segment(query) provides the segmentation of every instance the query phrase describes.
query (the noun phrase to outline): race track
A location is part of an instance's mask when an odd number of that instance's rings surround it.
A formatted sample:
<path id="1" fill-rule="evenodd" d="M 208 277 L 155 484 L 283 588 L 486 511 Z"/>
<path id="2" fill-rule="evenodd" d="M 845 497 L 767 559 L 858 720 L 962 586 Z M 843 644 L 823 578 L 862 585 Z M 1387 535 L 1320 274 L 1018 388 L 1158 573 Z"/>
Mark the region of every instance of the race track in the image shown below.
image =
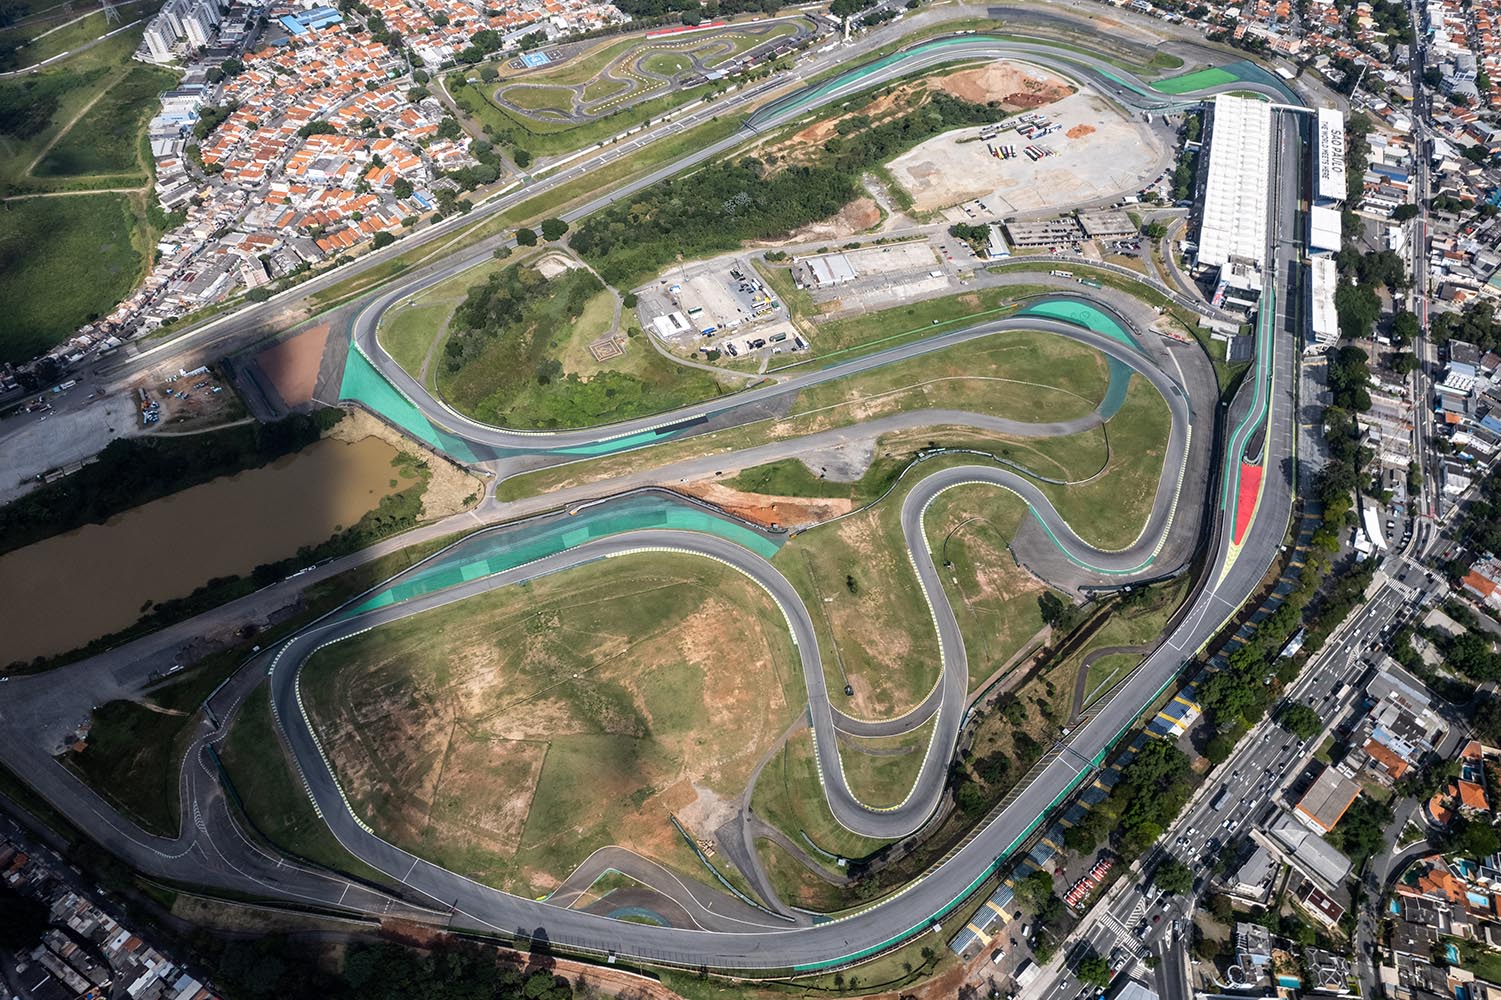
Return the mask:
<path id="1" fill-rule="evenodd" d="M 145 835 L 59 765 L 0 730 L 0 754 L 109 850 L 148 874 L 270 897 L 373 912 L 449 913 L 454 923 L 587 954 L 759 975 L 781 975 L 845 965 L 931 929 L 999 867 L 1102 762 L 1116 742 L 1256 587 L 1281 542 L 1291 498 L 1293 325 L 1281 315 L 1258 325 L 1255 374 L 1221 418 L 1216 398 L 1199 398 L 1141 350 L 1070 323 L 1030 316 L 984 324 L 799 375 L 769 387 L 658 417 L 587 430 L 533 433 L 489 426 L 460 416 L 426 393 L 381 351 L 374 335 L 382 313 L 407 296 L 491 257 L 489 246 L 457 254 L 440 268 L 406 278 L 374 298 L 356 320 L 355 345 L 425 416 L 484 454 L 569 457 L 562 449 L 598 445 L 666 427 L 686 433 L 743 422 L 755 408 L 787 399 L 802 389 L 973 339 L 1025 328 L 1069 337 L 1124 363 L 1154 386 L 1170 408 L 1172 424 L 1152 512 L 1135 542 L 1116 552 L 1090 547 L 1075 533 L 1031 477 L 993 465 L 952 466 L 919 478 L 899 511 L 905 546 L 932 614 L 942 660 L 936 692 L 895 725 L 905 732 L 936 715 L 934 733 L 910 796 L 895 809 L 872 809 L 851 794 L 839 764 L 835 730 L 860 725 L 833 712 L 809 612 L 785 577 L 751 549 L 711 533 L 642 528 L 582 542 L 523 565 L 358 612 L 333 613 L 260 656 L 208 706 L 215 718 L 229 718 L 267 668 L 275 713 L 309 796 L 332 833 L 355 857 L 389 876 L 401 897 L 273 856 L 246 837 L 228 807 L 212 758 L 219 731 L 205 731 L 189 748 L 181 774 L 183 824 L 175 839 Z M 839 823 L 866 836 L 894 839 L 919 828 L 937 806 L 964 709 L 968 671 L 963 642 L 922 531 L 923 510 L 944 491 L 973 482 L 1019 495 L 1064 559 L 1121 583 L 1162 575 L 1156 559 L 1176 531 L 1208 539 L 1198 583 L 1161 643 L 1106 701 L 1048 750 L 1031 774 L 959 849 L 903 891 L 850 915 L 810 926 L 716 915 L 694 902 L 696 928 L 659 928 L 518 898 L 444 870 L 387 843 L 349 810 L 300 702 L 299 668 L 316 649 L 372 628 L 492 589 L 648 548 L 719 560 L 758 582 L 781 607 L 802 663 L 824 791 Z M 794 120 L 810 109 L 941 61 L 1024 58 L 1081 78 L 1129 108 L 1160 110 L 1182 104 L 1091 57 L 1044 45 L 965 36 L 914 47 L 772 105 L 748 123 L 757 131 Z M 1229 420 L 1236 428 L 1236 459 L 1256 447 L 1267 476 L 1245 537 L 1234 541 L 1220 505 L 1182 490 L 1194 461 L 1206 462 L 1217 427 Z M 744 141 L 739 136 L 698 152 L 564 216 L 569 222 Z M 1046 435 L 1073 432 L 1046 424 L 1011 426 L 1010 432 Z M 1285 192 L 1276 191 L 1277 212 L 1291 215 Z M 952 414 L 978 424 L 1000 418 Z M 1256 85 L 1239 82 L 1220 89 L 1256 90 Z M 1295 156 L 1296 141 L 1278 154 Z"/>

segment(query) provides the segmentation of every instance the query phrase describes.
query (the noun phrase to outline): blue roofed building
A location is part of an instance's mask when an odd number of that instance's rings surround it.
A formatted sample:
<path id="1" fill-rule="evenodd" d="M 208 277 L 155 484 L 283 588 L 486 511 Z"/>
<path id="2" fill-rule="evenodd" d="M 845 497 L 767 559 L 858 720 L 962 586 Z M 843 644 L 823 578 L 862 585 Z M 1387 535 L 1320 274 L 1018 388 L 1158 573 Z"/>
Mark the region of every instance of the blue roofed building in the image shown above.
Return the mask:
<path id="1" fill-rule="evenodd" d="M 1162 738 L 1177 739 L 1191 727 L 1203 710 L 1195 699 L 1196 695 L 1192 687 L 1185 686 L 1155 715 L 1147 727 L 1147 731 Z"/>
<path id="2" fill-rule="evenodd" d="M 949 947 L 955 954 L 965 958 L 972 957 L 984 948 L 990 947 L 993 940 L 1002 933 L 1006 924 L 1010 922 L 1015 898 L 1010 886 L 1002 885 L 976 912 L 968 923 L 957 931 L 950 940 Z"/>
<path id="3" fill-rule="evenodd" d="M 342 15 L 335 9 L 327 6 L 319 6 L 292 14 L 282 16 L 278 20 L 291 34 L 300 36 L 311 30 L 318 30 L 343 21 Z"/>

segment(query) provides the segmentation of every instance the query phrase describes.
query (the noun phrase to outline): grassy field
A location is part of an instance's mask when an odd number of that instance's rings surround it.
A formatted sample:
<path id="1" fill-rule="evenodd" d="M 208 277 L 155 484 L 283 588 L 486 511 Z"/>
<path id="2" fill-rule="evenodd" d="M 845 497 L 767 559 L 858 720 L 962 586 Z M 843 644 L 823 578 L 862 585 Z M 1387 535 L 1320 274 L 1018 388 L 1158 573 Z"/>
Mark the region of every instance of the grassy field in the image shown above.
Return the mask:
<path id="1" fill-rule="evenodd" d="M 930 720 L 911 732 L 894 737 L 864 738 L 841 735 L 839 739 L 842 766 L 848 786 L 857 799 L 867 805 L 877 808 L 895 807 L 904 801 L 914 785 L 934 730 L 935 720 Z"/>
<path id="2" fill-rule="evenodd" d="M 504 260 L 491 260 L 428 288 L 383 314 L 376 336 L 380 345 L 406 372 L 419 382 L 423 381 L 422 367 L 435 343 L 440 340 L 452 312 L 464 299 L 469 287 L 484 281 L 492 274 L 526 259 L 519 256 Z"/>
<path id="3" fill-rule="evenodd" d="M 514 290 L 504 293 L 521 304 L 519 318 L 499 335 L 453 327 L 436 373 L 438 391 L 458 410 L 485 422 L 524 428 L 583 427 L 662 412 L 725 392 L 715 374 L 678 365 L 650 348 L 644 336 L 628 329 L 621 357 L 596 362 L 588 346 L 612 330 L 617 299 L 587 270 L 573 270 L 543 281 L 533 273 L 506 270 L 491 280 Z M 456 366 L 447 359 L 447 352 L 456 346 L 465 351 Z M 458 336 L 474 342 L 473 350 L 454 340 Z M 491 294 L 476 284 L 471 294 Z"/>
<path id="4" fill-rule="evenodd" d="M 544 110 L 551 109 L 567 113 L 572 107 L 573 91 L 567 88 L 532 84 L 519 84 L 504 89 L 504 97 L 511 103 L 526 110 Z"/>
<path id="5" fill-rule="evenodd" d="M 784 902 L 803 909 L 824 913 L 840 910 L 849 905 L 851 898 L 849 889 L 820 878 L 789 852 L 776 843 L 764 838 L 757 838 L 755 845 L 759 859 L 773 890 Z"/>
<path id="6" fill-rule="evenodd" d="M 887 413 L 927 407 L 965 409 L 1029 422 L 1041 419 L 1060 421 L 1086 416 L 1103 400 L 1110 376 L 1104 356 L 1089 347 L 1048 333 L 1013 330 L 885 366 L 857 377 L 812 387 L 800 394 L 791 411 L 796 416 L 858 400 L 866 420 Z"/>
<path id="7" fill-rule="evenodd" d="M 1107 655 L 1099 658 L 1090 665 L 1085 683 L 1084 704 L 1088 705 L 1130 673 L 1143 659 L 1141 655 L 1120 653 Z"/>
<path id="8" fill-rule="evenodd" d="M 1017 563 L 1008 546 L 1028 511 L 1022 500 L 1006 490 L 980 485 L 965 485 L 944 492 L 929 506 L 924 526 L 931 551 L 939 565 L 941 578 L 966 645 L 971 691 L 1018 653 L 1043 626 L 1038 600 L 1049 588 Z"/>
<path id="9" fill-rule="evenodd" d="M 17 25 L 0 32 L 0 49 L 15 44 L 15 67 L 0 66 L 4 69 L 27 67 L 76 49 L 100 37 L 118 26 L 108 24 L 102 11 L 84 12 L 82 16 L 74 8 L 44 17 L 30 18 Z M 148 16 L 162 7 L 162 0 L 127 0 L 113 5 L 121 16 L 121 23 Z"/>
<path id="10" fill-rule="evenodd" d="M 59 197 L 40 197 L 0 203 L 0 315 L 7 317 L 0 341 L 0 361 L 25 361 L 71 336 L 79 325 L 108 312 L 137 285 L 146 266 L 146 254 L 137 242 L 148 235 L 129 197 L 118 194 L 89 194 Z"/>
<path id="11" fill-rule="evenodd" d="M 140 160 L 140 136 L 147 122 L 159 107 L 159 94 L 175 84 L 177 77 L 172 71 L 136 63 L 120 81 L 116 83 L 80 118 L 68 129 L 37 165 L 33 173 L 40 177 L 81 176 L 111 174 L 128 174 L 139 181 L 144 180 L 148 166 Z"/>
<path id="12" fill-rule="evenodd" d="M 503 589 L 396 623 L 321 651 L 307 666 L 302 690 L 354 810 L 393 842 L 467 876 L 529 896 L 548 891 L 600 845 L 621 844 L 693 876 L 700 865 L 668 821 L 669 813 L 705 837 L 724 819 L 758 759 L 786 728 L 805 699 L 798 664 L 781 614 L 759 588 L 732 570 L 711 561 L 660 553 L 602 561 L 520 587 Z"/>
<path id="13" fill-rule="evenodd" d="M 667 76 L 673 76 L 692 67 L 692 59 L 687 55 L 680 52 L 665 51 L 652 53 L 640 61 L 641 68 L 650 73 L 655 73 Z"/>
<path id="14" fill-rule="evenodd" d="M 1119 549 L 1132 543 L 1142 532 L 1152 508 L 1163 469 L 1163 461 L 1172 415 L 1159 391 L 1142 377 L 1132 376 L 1124 405 L 1106 426 L 1109 442 L 1109 461 L 1102 473 L 1087 483 L 1066 486 L 1040 485 L 1060 514 L 1083 540 L 1104 549 Z"/>
<path id="15" fill-rule="evenodd" d="M 319 816 L 302 787 L 301 780 L 276 731 L 266 684 L 262 684 L 247 696 L 220 747 L 221 759 L 243 812 L 257 831 L 276 847 L 318 865 L 377 882 L 389 882 L 389 878 L 346 851 Z"/>
<path id="16" fill-rule="evenodd" d="M 805 843 L 804 836 L 823 851 L 852 859 L 867 857 L 886 843 L 857 835 L 840 825 L 830 810 L 818 777 L 814 759 L 811 733 L 806 729 L 790 737 L 782 750 L 769 761 L 759 777 L 753 794 L 752 807 L 755 813 L 799 843 Z"/>
<path id="17" fill-rule="evenodd" d="M 196 729 L 190 724 L 201 702 L 240 663 L 238 654 L 231 652 L 212 655 L 168 685 L 153 689 L 143 702 L 111 701 L 95 709 L 87 745 L 83 751 L 69 751 L 62 760 L 90 786 L 149 831 L 171 837 L 179 831 L 179 774 L 177 766 Z"/>

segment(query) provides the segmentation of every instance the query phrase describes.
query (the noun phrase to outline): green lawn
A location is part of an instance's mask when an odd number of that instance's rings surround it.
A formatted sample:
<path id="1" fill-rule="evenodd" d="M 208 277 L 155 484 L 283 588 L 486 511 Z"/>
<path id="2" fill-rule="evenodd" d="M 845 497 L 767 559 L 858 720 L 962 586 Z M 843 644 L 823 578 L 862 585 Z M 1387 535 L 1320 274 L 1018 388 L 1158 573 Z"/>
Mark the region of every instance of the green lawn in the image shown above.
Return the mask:
<path id="1" fill-rule="evenodd" d="M 0 315 L 7 317 L 0 340 L 0 361 L 23 362 L 72 336 L 79 325 L 108 312 L 136 286 L 147 264 L 144 254 L 134 241 L 144 236 L 129 197 L 119 194 L 91 194 L 74 196 L 42 197 L 0 203 Z"/>
<path id="2" fill-rule="evenodd" d="M 754 812 L 799 843 L 806 843 L 803 834 L 823 851 L 852 859 L 867 857 L 886 842 L 858 836 L 845 828 L 833 817 L 817 775 L 810 732 L 805 730 L 792 736 L 784 748 L 769 761 L 757 781 L 752 800 Z"/>
<path id="3" fill-rule="evenodd" d="M 840 757 L 848 786 L 858 800 L 873 808 L 888 808 L 900 805 L 913 788 L 934 730 L 935 720 L 930 720 L 911 732 L 897 736 L 880 738 L 840 737 Z"/>
<path id="4" fill-rule="evenodd" d="M 808 870 L 802 862 L 777 844 L 764 838 L 758 838 L 755 845 L 759 859 L 773 890 L 782 901 L 799 908 L 824 913 L 838 911 L 850 905 L 852 897 L 848 889 L 831 883 Z M 831 867 L 831 875 L 837 870 Z"/>
<path id="5" fill-rule="evenodd" d="M 1085 682 L 1084 706 L 1088 705 L 1130 673 L 1142 661 L 1142 656 L 1135 654 L 1111 654 L 1097 659 L 1088 667 L 1088 676 Z"/>
<path id="6" fill-rule="evenodd" d="M 644 71 L 671 77 L 692 67 L 692 60 L 687 54 L 680 52 L 665 51 L 651 53 L 641 60 L 640 65 Z"/>
<path id="7" fill-rule="evenodd" d="M 377 882 L 388 882 L 389 878 L 353 856 L 337 840 L 315 810 L 276 731 L 269 700 L 267 685 L 263 683 L 247 696 L 220 746 L 220 756 L 239 804 L 252 826 L 274 846 L 315 864 Z"/>
<path id="8" fill-rule="evenodd" d="M 862 399 L 868 418 L 882 412 L 926 407 L 964 409 L 1024 421 L 1073 419 L 1090 414 L 1104 397 L 1110 376 L 1104 356 L 1085 345 L 1051 334 L 1032 331 L 1008 331 L 882 367 L 858 377 L 814 386 L 801 393 L 792 410 L 794 414 L 809 413 L 853 399 Z"/>
<path id="9" fill-rule="evenodd" d="M 573 90 L 563 87 L 538 85 L 527 83 L 520 83 L 500 89 L 499 96 L 521 108 L 532 111 L 553 110 L 566 113 L 572 110 Z"/>
<path id="10" fill-rule="evenodd" d="M 590 82 L 583 87 L 581 93 L 581 101 L 586 105 L 609 99 L 617 96 L 629 89 L 630 84 L 623 80 L 601 78 Z"/>
<path id="11" fill-rule="evenodd" d="M 1058 511 L 1082 539 L 1101 548 L 1116 549 L 1128 546 L 1139 536 L 1152 509 L 1163 468 L 1163 460 L 1171 422 L 1171 411 L 1157 389 L 1143 378 L 1132 376 L 1124 404 L 1106 426 L 1109 443 L 1109 461 L 1104 473 L 1089 482 L 1070 486 L 1040 485 Z"/>
<path id="12" fill-rule="evenodd" d="M 924 525 L 929 545 L 940 568 L 941 578 L 965 642 L 971 691 L 1019 652 L 1043 625 L 1038 599 L 1049 588 L 1018 564 L 1008 546 L 1027 513 L 1026 503 L 1007 490 L 976 484 L 953 488 L 938 496 L 929 507 Z"/>
<path id="13" fill-rule="evenodd" d="M 39 177 L 79 176 L 126 173 L 143 179 L 147 167 L 140 160 L 139 142 L 142 129 L 159 107 L 159 94 L 175 84 L 177 77 L 172 71 L 136 63 L 123 79 L 110 88 L 60 139 L 38 164 L 34 172 Z"/>

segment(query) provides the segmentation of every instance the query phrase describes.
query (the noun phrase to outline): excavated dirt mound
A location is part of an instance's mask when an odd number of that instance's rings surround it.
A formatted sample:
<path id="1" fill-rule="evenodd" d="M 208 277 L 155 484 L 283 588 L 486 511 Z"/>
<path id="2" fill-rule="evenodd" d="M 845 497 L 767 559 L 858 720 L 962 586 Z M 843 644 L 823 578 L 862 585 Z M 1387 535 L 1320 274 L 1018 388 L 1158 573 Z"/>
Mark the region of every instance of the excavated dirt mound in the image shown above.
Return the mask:
<path id="1" fill-rule="evenodd" d="M 853 502 L 846 499 L 779 497 L 743 492 L 712 482 L 700 482 L 681 487 L 682 491 L 712 503 L 744 519 L 761 525 L 797 528 L 820 522 L 847 512 L 853 508 Z"/>
<path id="2" fill-rule="evenodd" d="M 996 62 L 983 66 L 959 71 L 937 79 L 935 83 L 939 88 L 956 97 L 976 103 L 984 104 L 994 101 L 1012 109 L 1032 109 L 1054 102 L 1073 93 L 1075 89 L 1060 78 L 1037 68 L 1008 62 Z"/>
<path id="3" fill-rule="evenodd" d="M 1077 139 L 1085 137 L 1095 132 L 1095 128 L 1087 124 L 1081 123 L 1068 129 L 1065 135 L 1070 139 Z"/>

